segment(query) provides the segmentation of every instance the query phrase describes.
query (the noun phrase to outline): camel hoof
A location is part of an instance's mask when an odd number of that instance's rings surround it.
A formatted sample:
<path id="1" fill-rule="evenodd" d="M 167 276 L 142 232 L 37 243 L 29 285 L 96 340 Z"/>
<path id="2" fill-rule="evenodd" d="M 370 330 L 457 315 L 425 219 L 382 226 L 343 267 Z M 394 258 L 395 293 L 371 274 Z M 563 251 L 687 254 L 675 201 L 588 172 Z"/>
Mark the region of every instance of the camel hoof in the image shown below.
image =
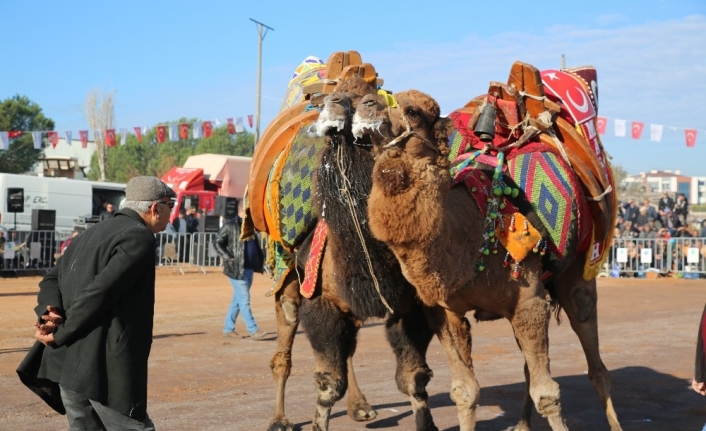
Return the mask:
<path id="1" fill-rule="evenodd" d="M 527 424 L 527 423 L 523 421 L 519 423 L 513 428 L 511 428 L 511 431 L 531 431 L 529 424 Z"/>
<path id="2" fill-rule="evenodd" d="M 359 422 L 363 422 L 372 420 L 377 417 L 377 411 L 372 408 L 365 400 L 363 400 L 356 403 L 348 408 L 348 413 L 349 417 L 355 421 Z"/>
<path id="3" fill-rule="evenodd" d="M 290 423 L 288 420 L 284 419 L 285 420 L 273 420 L 270 424 L 267 430 L 268 431 L 294 431 L 294 424 Z"/>

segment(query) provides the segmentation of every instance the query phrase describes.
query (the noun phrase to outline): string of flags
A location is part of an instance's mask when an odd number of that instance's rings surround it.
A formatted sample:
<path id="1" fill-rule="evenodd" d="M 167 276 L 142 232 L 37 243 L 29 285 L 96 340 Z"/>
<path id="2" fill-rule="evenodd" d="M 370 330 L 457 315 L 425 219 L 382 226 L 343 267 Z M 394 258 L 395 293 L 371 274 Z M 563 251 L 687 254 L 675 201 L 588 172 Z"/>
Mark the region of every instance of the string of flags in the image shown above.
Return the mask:
<path id="1" fill-rule="evenodd" d="M 219 120 L 212 121 L 196 121 L 192 124 L 186 123 L 172 123 L 155 126 L 157 142 L 175 141 L 188 139 L 190 132 L 193 139 L 209 138 L 213 136 L 213 129 L 221 124 Z M 42 149 L 43 134 L 46 134 L 50 144 L 55 148 L 60 139 L 59 131 L 0 131 L 0 150 L 7 150 L 11 140 L 17 138 L 25 133 L 31 133 L 35 149 Z M 117 145 L 117 131 L 120 136 L 120 145 L 126 145 L 127 137 L 131 132 L 128 128 L 114 129 L 116 128 L 102 130 L 95 130 L 94 135 L 102 136 L 106 145 L 112 147 Z M 245 131 L 243 117 L 227 118 L 226 123 L 229 134 L 234 135 Z M 89 140 L 89 130 L 79 130 L 78 133 L 82 148 L 87 148 Z M 134 127 L 133 130 L 138 142 L 143 142 L 143 137 L 149 129 L 148 127 Z M 72 131 L 65 131 L 66 143 L 71 143 L 73 135 Z M 253 128 L 253 115 L 247 115 L 248 127 Z"/>
<path id="2" fill-rule="evenodd" d="M 658 124 L 650 124 L 650 141 L 657 142 L 661 142 L 663 136 L 663 132 L 665 127 L 672 130 L 682 129 L 672 126 L 666 126 Z M 637 140 L 641 139 L 643 131 L 646 123 L 637 121 L 630 121 L 630 136 Z M 628 124 L 627 120 L 621 119 L 614 119 L 614 132 L 616 137 L 626 137 Z M 686 143 L 686 147 L 694 147 L 696 143 L 698 129 L 683 129 Z M 596 117 L 596 127 L 599 134 L 606 134 L 608 119 L 605 117 Z"/>

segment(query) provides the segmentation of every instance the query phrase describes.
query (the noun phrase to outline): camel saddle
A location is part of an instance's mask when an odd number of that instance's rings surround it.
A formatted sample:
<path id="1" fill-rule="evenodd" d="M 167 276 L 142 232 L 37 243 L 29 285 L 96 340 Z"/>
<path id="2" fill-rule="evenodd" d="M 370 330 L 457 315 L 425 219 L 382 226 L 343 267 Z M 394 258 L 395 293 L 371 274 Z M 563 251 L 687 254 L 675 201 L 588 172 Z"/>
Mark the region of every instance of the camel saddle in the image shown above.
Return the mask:
<path id="1" fill-rule="evenodd" d="M 576 252 L 588 251 L 584 271 L 584 278 L 590 279 L 596 276 L 606 258 L 617 213 L 617 204 L 614 181 L 609 159 L 604 151 L 596 130 L 597 100 L 597 71 L 592 67 L 540 71 L 531 65 L 517 61 L 512 66 L 507 84 L 491 82 L 488 93 L 473 99 L 463 107 L 450 115 L 453 119 L 465 115 L 468 119 L 464 125 L 470 133 L 462 133 L 463 138 L 456 136 L 457 142 L 450 142 L 452 159 L 474 150 L 483 150 L 483 154 L 496 154 L 502 151 L 508 164 L 520 154 L 525 154 L 527 145 L 540 144 L 540 151 L 559 155 L 559 160 L 549 160 L 556 166 L 563 165 L 571 176 L 575 176 L 579 185 L 578 198 L 586 200 L 588 211 L 580 216 L 589 218 L 590 231 L 587 237 L 580 240 Z M 494 129 L 483 141 L 473 133 L 485 109 L 489 105 L 494 108 Z"/>

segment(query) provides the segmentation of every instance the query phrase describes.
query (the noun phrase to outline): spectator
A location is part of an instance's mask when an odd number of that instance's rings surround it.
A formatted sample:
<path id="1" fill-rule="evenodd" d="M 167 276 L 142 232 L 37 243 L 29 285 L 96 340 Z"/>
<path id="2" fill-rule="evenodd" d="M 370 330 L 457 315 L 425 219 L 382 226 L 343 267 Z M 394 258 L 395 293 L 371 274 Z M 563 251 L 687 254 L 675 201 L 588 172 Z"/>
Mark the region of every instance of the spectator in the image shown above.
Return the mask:
<path id="1" fill-rule="evenodd" d="M 687 225 L 688 207 L 689 205 L 686 197 L 682 192 L 677 196 L 677 200 L 675 204 L 673 212 L 678 216 L 682 225 Z"/>
<path id="2" fill-rule="evenodd" d="M 681 226 L 680 220 L 676 214 L 669 208 L 665 207 L 663 211 L 663 224 L 670 234 L 673 237 L 677 235 L 677 231 Z"/>
<path id="3" fill-rule="evenodd" d="M 100 217 L 100 221 L 102 221 L 106 219 L 115 217 L 114 212 L 114 208 L 113 204 L 109 203 L 105 203 L 105 209 L 101 212 Z"/>
<path id="4" fill-rule="evenodd" d="M 644 207 L 647 208 L 647 214 L 648 218 L 650 217 L 653 219 L 657 219 L 658 215 L 657 211 L 654 206 L 651 205 L 649 199 L 644 199 L 643 204 Z"/>
<path id="5" fill-rule="evenodd" d="M 192 206 L 186 209 L 185 217 L 187 221 L 187 232 L 192 234 L 198 232 L 199 222 L 198 217 L 196 214 L 196 207 Z"/>
<path id="6" fill-rule="evenodd" d="M 133 177 L 127 184 L 124 208 L 115 217 L 98 224 L 74 239 L 74 246 L 68 248 L 65 256 L 39 284 L 35 344 L 17 371 L 22 381 L 51 406 L 59 411 L 65 410 L 71 430 L 155 430 L 147 412 L 148 360 L 152 343 L 155 293 L 154 235 L 164 229 L 169 220 L 169 210 L 173 205 L 174 192 L 156 177 Z"/>
<path id="7" fill-rule="evenodd" d="M 663 194 L 663 196 L 660 200 L 658 206 L 658 212 L 661 217 L 665 214 L 664 213 L 665 209 L 673 210 L 675 205 L 674 201 L 670 196 L 669 198 L 669 193 L 665 191 Z"/>
<path id="8" fill-rule="evenodd" d="M 697 338 L 695 361 L 695 374 L 692 383 L 693 390 L 702 395 L 706 395 L 706 307 L 701 316 Z"/>
<path id="9" fill-rule="evenodd" d="M 624 220 L 632 222 L 633 226 L 637 220 L 639 213 L 639 209 L 636 205 L 634 199 L 630 199 L 625 207 L 625 215 Z"/>
<path id="10" fill-rule="evenodd" d="M 642 231 L 644 226 L 648 224 L 649 218 L 647 214 L 648 211 L 646 206 L 643 206 L 639 207 L 638 215 L 634 223 L 638 231 Z"/>
<path id="11" fill-rule="evenodd" d="M 80 232 L 76 230 L 74 230 L 71 234 L 69 238 L 68 238 L 60 244 L 60 255 L 63 255 L 66 249 L 72 241 Z"/>
<path id="12" fill-rule="evenodd" d="M 652 239 L 657 238 L 657 234 L 654 230 L 653 231 L 651 226 L 648 222 L 648 224 L 644 225 L 641 230 L 638 236 L 638 238 L 645 239 Z"/>
<path id="13" fill-rule="evenodd" d="M 706 219 L 701 222 L 701 228 L 699 233 L 699 237 L 704 238 L 706 238 Z"/>
<path id="14" fill-rule="evenodd" d="M 219 255 L 223 258 L 224 264 L 223 272 L 228 277 L 233 289 L 233 296 L 225 320 L 223 331 L 223 335 L 232 337 L 241 338 L 235 330 L 235 324 L 238 314 L 242 312 L 242 317 L 252 340 L 263 340 L 268 333 L 259 329 L 252 314 L 250 303 L 250 290 L 254 272 L 262 273 L 264 265 L 264 255 L 256 238 L 245 241 L 240 240 L 241 227 L 243 214 L 242 201 L 238 203 L 238 215 L 234 218 L 226 221 L 218 232 L 214 241 L 214 246 Z"/>
<path id="15" fill-rule="evenodd" d="M 189 251 L 187 250 L 188 238 L 187 234 L 189 229 L 185 211 L 180 211 L 177 218 L 174 221 L 173 225 L 174 229 L 178 236 L 178 246 L 179 262 L 187 262 L 189 257 Z"/>

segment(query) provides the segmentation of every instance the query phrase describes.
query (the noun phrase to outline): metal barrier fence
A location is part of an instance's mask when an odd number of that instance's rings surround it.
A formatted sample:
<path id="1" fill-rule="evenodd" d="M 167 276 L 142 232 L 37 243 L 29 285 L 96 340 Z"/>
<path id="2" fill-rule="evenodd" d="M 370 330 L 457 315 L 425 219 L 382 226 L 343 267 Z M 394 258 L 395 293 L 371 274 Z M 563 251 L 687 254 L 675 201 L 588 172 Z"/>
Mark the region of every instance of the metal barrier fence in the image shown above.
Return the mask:
<path id="1" fill-rule="evenodd" d="M 668 239 L 658 238 L 652 239 L 620 238 L 614 239 L 602 276 L 617 277 L 641 277 L 649 278 L 668 274 L 684 278 L 706 278 L 706 238 L 674 238 Z M 10 231 L 5 239 L 4 248 L 0 246 L 0 269 L 19 272 L 38 271 L 49 271 L 55 264 L 70 233 L 55 231 Z M 155 264 L 159 267 L 171 267 L 183 274 L 187 270 L 198 270 L 205 273 L 207 267 L 221 267 L 222 261 L 213 244 L 216 233 L 177 234 L 162 232 L 156 235 Z"/>
<path id="2" fill-rule="evenodd" d="M 650 239 L 626 238 L 614 239 L 604 275 L 615 277 L 644 277 L 648 278 L 669 274 L 684 278 L 706 278 L 706 238 L 680 238 L 667 239 L 661 238 Z"/>

